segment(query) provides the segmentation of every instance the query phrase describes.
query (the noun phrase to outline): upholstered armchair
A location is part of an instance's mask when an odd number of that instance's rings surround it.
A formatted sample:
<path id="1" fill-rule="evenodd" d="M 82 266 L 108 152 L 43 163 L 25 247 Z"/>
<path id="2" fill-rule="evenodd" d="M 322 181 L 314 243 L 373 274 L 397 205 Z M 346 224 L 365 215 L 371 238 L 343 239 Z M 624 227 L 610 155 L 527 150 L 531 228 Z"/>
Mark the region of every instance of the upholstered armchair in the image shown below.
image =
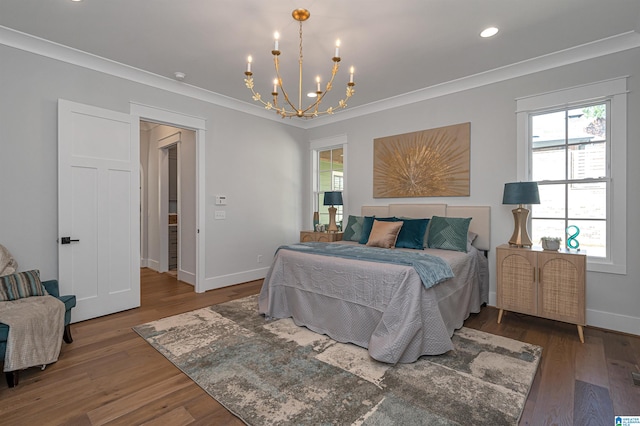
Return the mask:
<path id="1" fill-rule="evenodd" d="M 67 343 L 73 343 L 70 326 L 71 316 L 71 309 L 76 306 L 76 295 L 66 295 L 60 296 L 58 282 L 57 280 L 50 280 L 48 281 L 43 281 L 42 283 L 48 293 L 63 302 L 65 307 L 63 340 Z M 0 323 L 0 361 L 4 362 L 5 358 L 6 347 L 9 329 L 7 325 Z M 13 387 L 18 384 L 19 375 L 18 371 L 5 372 L 8 386 Z M 0 301 L 0 303 L 8 303 L 4 302 Z"/>

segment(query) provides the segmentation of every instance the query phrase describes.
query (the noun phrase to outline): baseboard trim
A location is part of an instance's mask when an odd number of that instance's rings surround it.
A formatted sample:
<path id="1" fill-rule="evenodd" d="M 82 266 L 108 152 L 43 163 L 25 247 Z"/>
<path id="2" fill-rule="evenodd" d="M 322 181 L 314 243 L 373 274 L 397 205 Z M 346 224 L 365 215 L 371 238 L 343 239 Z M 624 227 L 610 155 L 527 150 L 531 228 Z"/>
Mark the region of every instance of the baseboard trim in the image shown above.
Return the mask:
<path id="1" fill-rule="evenodd" d="M 265 277 L 270 267 L 266 267 L 232 274 L 206 278 L 201 288 L 202 292 L 215 289 L 261 279 Z"/>
<path id="2" fill-rule="evenodd" d="M 147 267 L 155 271 L 159 271 L 160 269 L 160 263 L 157 261 L 151 259 L 147 259 Z"/>
<path id="3" fill-rule="evenodd" d="M 193 273 L 182 270 L 178 270 L 178 280 L 189 284 L 193 286 L 195 286 L 196 278 L 195 274 Z"/>
<path id="4" fill-rule="evenodd" d="M 633 335 L 639 336 L 640 324 L 640 318 L 620 314 L 594 310 L 586 310 L 586 320 L 587 326 L 591 326 L 603 329 L 615 331 Z"/>
<path id="5" fill-rule="evenodd" d="M 586 325 L 600 329 L 619 332 L 636 336 L 640 335 L 640 318 L 620 314 L 601 311 L 590 309 L 586 309 Z M 496 307 L 496 292 L 490 292 L 488 305 Z"/>

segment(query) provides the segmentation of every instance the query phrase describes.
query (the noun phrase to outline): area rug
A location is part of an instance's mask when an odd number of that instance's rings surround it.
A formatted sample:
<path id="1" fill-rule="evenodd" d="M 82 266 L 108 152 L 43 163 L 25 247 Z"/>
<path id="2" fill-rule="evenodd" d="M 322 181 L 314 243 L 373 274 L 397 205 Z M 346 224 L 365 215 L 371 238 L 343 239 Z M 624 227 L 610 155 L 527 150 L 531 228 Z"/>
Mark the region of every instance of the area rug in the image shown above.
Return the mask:
<path id="1" fill-rule="evenodd" d="M 257 313 L 257 296 L 245 298 L 182 314 L 134 327 L 135 331 L 220 403 L 246 423 L 252 425 L 472 425 L 516 425 L 521 414 L 541 356 L 540 347 L 463 327 L 453 335 L 454 350 L 439 356 L 423 356 L 416 363 L 391 365 L 372 360 L 365 349 L 349 344 L 343 344 L 294 324 L 290 319 L 268 320 Z"/>

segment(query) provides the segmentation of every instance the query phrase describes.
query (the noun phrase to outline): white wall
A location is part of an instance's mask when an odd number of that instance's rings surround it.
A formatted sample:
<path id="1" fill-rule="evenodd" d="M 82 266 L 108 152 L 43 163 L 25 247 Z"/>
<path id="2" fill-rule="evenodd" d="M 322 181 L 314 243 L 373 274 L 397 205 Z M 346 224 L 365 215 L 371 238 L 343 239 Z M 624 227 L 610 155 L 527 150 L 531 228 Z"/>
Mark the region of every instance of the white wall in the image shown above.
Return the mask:
<path id="1" fill-rule="evenodd" d="M 513 229 L 512 207 L 501 204 L 504 183 L 516 180 L 516 130 L 515 99 L 521 97 L 603 80 L 628 75 L 628 135 L 627 252 L 627 275 L 587 273 L 587 324 L 640 335 L 640 264 L 638 260 L 640 252 L 640 222 L 636 218 L 640 205 L 640 174 L 635 164 L 640 158 L 640 68 L 640 49 L 635 49 L 449 95 L 311 129 L 307 132 L 307 139 L 312 140 L 344 134 L 348 136 L 348 192 L 345 206 L 347 214 L 358 214 L 362 204 L 383 204 L 395 202 L 445 202 L 449 204 L 468 204 L 489 205 L 492 209 L 492 224 L 491 241 L 493 247 L 507 242 Z M 470 197 L 402 199 L 372 199 L 373 138 L 438 127 L 471 121 L 471 193 Z M 495 249 L 490 254 L 492 304 L 495 304 Z M 309 179 L 310 173 L 305 173 L 306 185 L 310 187 Z M 310 226 L 311 219 L 304 217 L 306 227 Z M 307 206 L 310 201 L 307 197 L 304 201 Z"/>
<path id="2" fill-rule="evenodd" d="M 294 241 L 301 226 L 300 206 L 303 189 L 300 179 L 302 163 L 306 153 L 303 131 L 277 122 L 262 119 L 205 102 L 16 49 L 0 44 L 0 180 L 0 241 L 14 254 L 22 269 L 39 268 L 43 279 L 58 278 L 57 213 L 57 102 L 60 98 L 122 112 L 129 113 L 131 101 L 204 119 L 206 123 L 205 176 L 204 182 L 206 197 L 203 201 L 206 225 L 205 244 L 205 284 L 211 287 L 238 283 L 264 275 L 276 248 L 282 243 Z M 215 193 L 228 195 L 227 220 L 214 220 Z M 263 255 L 263 264 L 257 264 L 257 254 Z"/>
<path id="3" fill-rule="evenodd" d="M 302 198 L 308 190 L 301 178 L 306 170 L 308 150 L 306 144 L 297 142 L 305 139 L 301 130 L 275 122 L 244 115 L 231 126 L 215 125 L 207 133 L 207 152 L 216 151 L 212 156 L 207 155 L 207 201 L 208 205 L 206 251 L 209 260 L 206 265 L 207 288 L 213 288 L 250 280 L 265 274 L 277 247 L 273 243 L 290 243 L 298 240 L 302 222 Z M 222 110 L 217 117 L 220 124 L 230 122 L 237 114 L 229 110 Z M 227 195 L 227 206 L 215 206 L 215 195 Z M 226 220 L 214 220 L 215 210 L 225 212 Z M 262 263 L 257 262 L 258 255 L 262 255 Z"/>

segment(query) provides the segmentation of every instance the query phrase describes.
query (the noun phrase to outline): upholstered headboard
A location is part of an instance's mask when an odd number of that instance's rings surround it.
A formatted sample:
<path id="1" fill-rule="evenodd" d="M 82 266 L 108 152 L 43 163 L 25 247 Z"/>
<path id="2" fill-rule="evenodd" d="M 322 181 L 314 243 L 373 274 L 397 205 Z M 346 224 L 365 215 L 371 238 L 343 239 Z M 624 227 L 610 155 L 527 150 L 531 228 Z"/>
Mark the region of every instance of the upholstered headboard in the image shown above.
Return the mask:
<path id="1" fill-rule="evenodd" d="M 469 231 L 479 234 L 472 245 L 481 250 L 490 250 L 490 206 L 450 206 L 446 204 L 391 204 L 382 206 L 362 206 L 361 213 L 364 216 L 388 217 L 392 216 L 414 218 L 430 218 L 433 216 L 456 217 L 471 217 Z"/>

